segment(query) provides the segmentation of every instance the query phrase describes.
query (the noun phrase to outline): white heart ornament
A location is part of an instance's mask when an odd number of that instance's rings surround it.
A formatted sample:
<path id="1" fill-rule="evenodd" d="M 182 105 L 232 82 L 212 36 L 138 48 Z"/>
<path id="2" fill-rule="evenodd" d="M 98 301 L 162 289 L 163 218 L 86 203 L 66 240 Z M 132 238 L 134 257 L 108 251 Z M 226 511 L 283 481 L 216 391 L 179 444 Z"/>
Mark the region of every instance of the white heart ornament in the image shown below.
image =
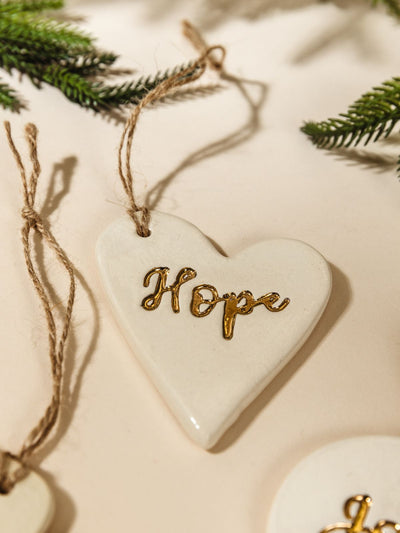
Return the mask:
<path id="1" fill-rule="evenodd" d="M 105 287 L 124 332 L 131 347 L 171 410 L 192 439 L 205 449 L 211 448 L 228 428 L 291 358 L 305 341 L 318 321 L 328 301 L 331 289 L 331 274 L 327 262 L 315 249 L 300 241 L 281 239 L 262 242 L 247 248 L 235 257 L 224 257 L 194 225 L 174 216 L 153 212 L 151 219 L 151 236 L 144 238 L 139 236 L 131 219 L 127 216 L 112 223 L 99 238 L 97 245 L 97 259 Z M 152 269 L 169 267 L 168 277 L 165 286 L 169 287 L 177 280 L 182 269 L 189 268 L 196 272 L 195 277 L 185 280 L 178 289 L 179 312 L 172 312 L 173 292 L 164 292 L 155 310 L 147 310 L 142 305 L 143 300 L 155 291 L 156 283 L 161 277 L 156 273 L 149 279 L 148 287 L 144 287 L 144 278 Z M 237 313 L 230 325 L 232 339 L 224 337 L 224 325 L 229 322 L 226 311 L 226 296 L 234 292 L 239 298 L 241 291 L 251 291 L 252 295 L 241 299 L 237 306 L 253 302 L 243 314 Z M 213 300 L 214 304 L 204 302 L 197 309 L 201 312 L 208 308 L 207 316 L 197 317 L 191 312 L 196 288 L 205 286 L 197 292 L 201 299 Z M 291 302 L 278 312 L 270 308 L 280 306 L 286 297 Z M 210 289 L 210 284 L 215 290 L 214 296 Z"/>
<path id="2" fill-rule="evenodd" d="M 40 475 L 30 470 L 27 475 L 20 481 L 15 486 L 10 493 L 4 495 L 0 494 L 0 533 L 45 533 L 50 526 L 53 518 L 55 506 L 53 496 L 46 482 Z M 11 467 L 15 468 L 19 467 L 16 461 Z"/>

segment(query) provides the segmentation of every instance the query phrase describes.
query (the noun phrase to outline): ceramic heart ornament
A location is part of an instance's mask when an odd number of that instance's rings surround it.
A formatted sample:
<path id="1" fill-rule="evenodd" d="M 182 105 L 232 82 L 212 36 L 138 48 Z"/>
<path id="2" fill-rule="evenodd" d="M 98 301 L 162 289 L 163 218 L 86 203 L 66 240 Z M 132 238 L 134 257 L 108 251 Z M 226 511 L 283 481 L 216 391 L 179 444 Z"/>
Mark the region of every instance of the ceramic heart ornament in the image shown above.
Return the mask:
<path id="1" fill-rule="evenodd" d="M 131 219 L 127 216 L 112 223 L 99 238 L 97 245 L 97 259 L 106 290 L 114 308 L 117 320 L 134 352 L 173 413 L 193 440 L 205 449 L 211 448 L 254 398 L 258 395 L 304 343 L 319 319 L 328 301 L 331 288 L 331 274 L 327 263 L 317 251 L 300 241 L 282 239 L 262 242 L 245 249 L 235 257 L 226 257 L 220 254 L 206 237 L 193 225 L 174 216 L 153 212 L 151 219 L 151 235 L 146 238 L 139 236 Z"/>
<path id="2" fill-rule="evenodd" d="M 9 494 L 4 495 L 0 494 L 0 531 L 6 533 L 45 533 L 47 532 L 53 518 L 55 508 L 53 496 L 45 480 L 37 473 L 30 471 L 25 478 L 18 482 Z M 13 468 L 18 468 L 18 463 L 15 462 Z"/>

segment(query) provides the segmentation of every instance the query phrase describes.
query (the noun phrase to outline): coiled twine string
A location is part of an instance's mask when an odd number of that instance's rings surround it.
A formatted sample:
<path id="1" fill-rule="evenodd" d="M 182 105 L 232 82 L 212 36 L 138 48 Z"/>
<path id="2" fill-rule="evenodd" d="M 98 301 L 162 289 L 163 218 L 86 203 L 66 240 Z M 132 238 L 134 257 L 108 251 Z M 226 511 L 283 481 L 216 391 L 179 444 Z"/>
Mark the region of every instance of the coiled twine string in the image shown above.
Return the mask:
<path id="1" fill-rule="evenodd" d="M 23 188 L 23 206 L 21 213 L 24 223 L 21 231 L 23 247 L 27 271 L 42 305 L 45 314 L 48 331 L 49 350 L 52 378 L 52 396 L 44 414 L 29 434 L 19 451 L 15 454 L 7 451 L 0 451 L 0 495 L 9 493 L 18 481 L 24 477 L 27 471 L 27 462 L 44 443 L 57 422 L 60 410 L 63 378 L 65 347 L 70 327 L 75 294 L 75 278 L 73 266 L 66 254 L 60 246 L 47 225 L 43 220 L 35 205 L 38 180 L 41 172 L 37 150 L 37 138 L 38 132 L 35 124 L 27 124 L 25 128 L 25 136 L 28 147 L 32 169 L 28 178 L 21 156 L 14 143 L 9 122 L 4 123 L 9 145 L 14 157 L 21 176 Z M 35 233 L 39 235 L 68 274 L 69 282 L 68 298 L 62 322 L 58 325 L 52 309 L 54 305 L 50 300 L 43 283 L 39 275 L 32 248 L 32 238 Z M 20 464 L 17 468 L 12 467 L 13 460 Z"/>
<path id="2" fill-rule="evenodd" d="M 220 45 L 207 47 L 197 29 L 188 22 L 183 21 L 183 33 L 200 53 L 200 57 L 183 70 L 172 75 L 158 85 L 152 90 L 136 105 L 126 123 L 122 134 L 118 152 L 118 169 L 120 178 L 129 203 L 127 211 L 135 224 L 137 233 L 140 237 L 148 237 L 150 233 L 150 212 L 147 206 L 138 202 L 134 188 L 134 181 L 131 163 L 133 138 L 140 114 L 146 106 L 163 98 L 176 88 L 198 80 L 204 73 L 207 66 L 221 72 L 226 52 L 224 47 Z M 221 51 L 222 57 L 219 61 L 215 55 L 216 51 Z"/>

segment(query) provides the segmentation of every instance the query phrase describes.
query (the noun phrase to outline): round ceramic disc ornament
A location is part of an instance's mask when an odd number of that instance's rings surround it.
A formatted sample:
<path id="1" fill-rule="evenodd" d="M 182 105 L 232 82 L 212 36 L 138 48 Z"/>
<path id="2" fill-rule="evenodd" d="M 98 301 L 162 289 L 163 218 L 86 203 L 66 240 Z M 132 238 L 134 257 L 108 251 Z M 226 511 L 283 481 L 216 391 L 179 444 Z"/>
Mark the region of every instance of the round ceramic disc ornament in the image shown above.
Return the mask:
<path id="1" fill-rule="evenodd" d="M 374 503 L 369 509 L 363 527 L 373 530 L 380 520 L 400 521 L 400 438 L 387 436 L 365 436 L 336 442 L 318 450 L 303 460 L 288 476 L 278 493 L 271 510 L 266 533 L 318 533 L 328 526 L 334 524 L 351 522 L 344 514 L 343 506 L 348 499 L 358 495 L 369 495 Z M 356 513 L 358 504 L 354 503 L 352 509 L 353 517 Z M 382 531 L 392 532 L 393 528 L 388 527 Z"/>
<path id="2" fill-rule="evenodd" d="M 50 489 L 45 481 L 40 475 L 30 470 L 26 477 L 16 484 L 10 493 L 4 495 L 0 494 L 0 533 L 46 533 L 51 523 L 54 513 L 54 500 Z M 19 463 L 14 463 L 12 467 L 17 468 Z"/>

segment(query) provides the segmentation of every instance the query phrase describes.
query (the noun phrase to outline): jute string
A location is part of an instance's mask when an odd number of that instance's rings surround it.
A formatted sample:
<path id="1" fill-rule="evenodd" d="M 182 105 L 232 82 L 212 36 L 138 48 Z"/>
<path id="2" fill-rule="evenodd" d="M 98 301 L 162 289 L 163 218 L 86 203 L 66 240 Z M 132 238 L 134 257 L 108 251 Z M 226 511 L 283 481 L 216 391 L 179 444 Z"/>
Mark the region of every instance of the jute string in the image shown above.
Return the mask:
<path id="1" fill-rule="evenodd" d="M 40 299 L 45 314 L 48 330 L 49 350 L 52 378 L 52 396 L 44 414 L 29 434 L 18 453 L 14 454 L 7 451 L 0 451 L 0 494 L 6 494 L 10 492 L 17 482 L 25 476 L 27 460 L 32 457 L 45 441 L 58 420 L 61 402 L 64 363 L 64 353 L 70 325 L 75 294 L 75 279 L 73 266 L 64 251 L 60 246 L 36 209 L 35 204 L 37 185 L 41 170 L 37 150 L 37 138 L 38 132 L 35 124 L 27 124 L 25 128 L 25 136 L 28 147 L 32 169 L 28 178 L 21 156 L 14 143 L 9 122 L 4 123 L 9 145 L 14 157 L 21 176 L 23 189 L 23 206 L 21 213 L 24 222 L 21 232 L 25 261 L 29 276 Z M 58 325 L 52 309 L 53 305 L 50 300 L 33 259 L 32 238 L 34 233 L 38 234 L 49 248 L 66 271 L 69 279 L 69 288 L 67 304 L 61 324 Z M 10 466 L 14 459 L 19 463 L 18 469 Z"/>
<path id="2" fill-rule="evenodd" d="M 150 233 L 149 225 L 150 221 L 150 212 L 147 206 L 138 202 L 134 188 L 134 179 L 131 165 L 132 147 L 133 138 L 140 114 L 146 106 L 163 98 L 176 88 L 198 80 L 204 73 L 207 66 L 218 71 L 222 69 L 226 52 L 224 47 L 220 45 L 207 47 L 196 29 L 189 22 L 183 21 L 183 33 L 201 53 L 200 57 L 184 70 L 172 75 L 148 92 L 144 98 L 134 108 L 125 125 L 118 150 L 118 169 L 120 178 L 129 203 L 127 211 L 135 223 L 137 233 L 142 237 L 148 237 Z M 221 51 L 222 59 L 216 59 L 215 51 Z"/>

